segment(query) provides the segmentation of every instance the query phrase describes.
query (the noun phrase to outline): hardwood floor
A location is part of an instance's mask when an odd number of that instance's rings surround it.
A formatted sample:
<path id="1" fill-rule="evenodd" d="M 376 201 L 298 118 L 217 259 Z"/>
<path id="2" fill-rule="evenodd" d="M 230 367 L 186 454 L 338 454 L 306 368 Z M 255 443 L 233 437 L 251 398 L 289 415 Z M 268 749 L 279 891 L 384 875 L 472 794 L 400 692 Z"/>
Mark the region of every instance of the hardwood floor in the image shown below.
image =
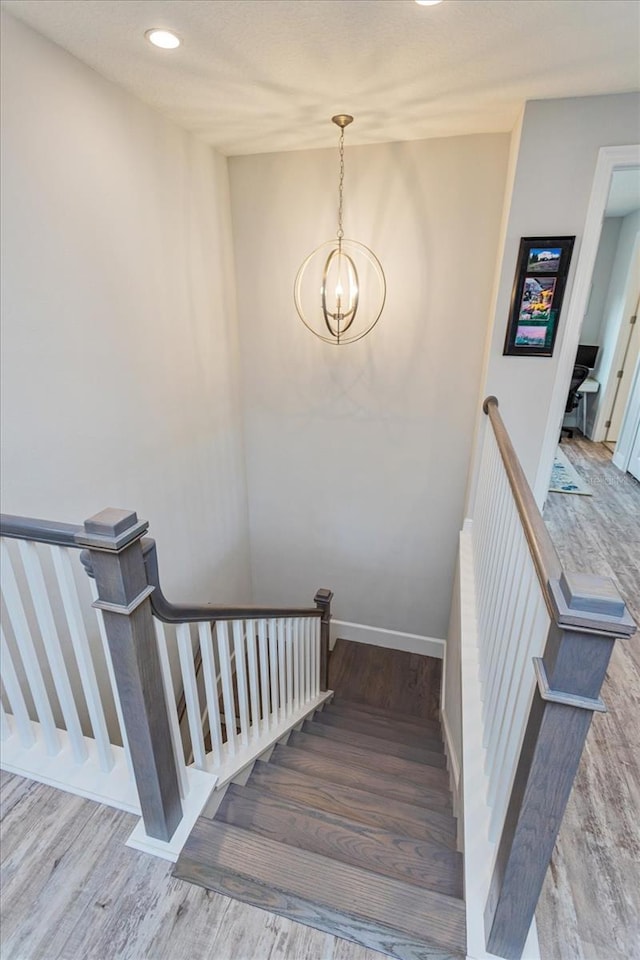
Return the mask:
<path id="1" fill-rule="evenodd" d="M 537 916 L 543 960 L 634 960 L 640 956 L 640 635 L 616 643 L 602 695 L 609 712 L 595 715 L 538 908 Z M 563 442 L 561 447 L 593 490 L 593 497 L 550 493 L 544 516 L 564 564 L 574 570 L 610 576 L 616 583 L 636 621 L 640 624 L 640 484 L 614 467 L 608 449 L 581 438 Z"/>
<path id="2" fill-rule="evenodd" d="M 350 641 L 338 639 L 329 659 L 329 688 L 335 691 L 336 696 L 387 710 L 395 711 L 429 720 L 438 720 L 442 661 L 437 659 Z"/>
<path id="3" fill-rule="evenodd" d="M 138 820 L 133 816 L 3 772 L 0 781 L 2 816 L 1 956 L 3 960 L 385 960 L 380 953 L 171 877 L 172 864 L 125 847 L 124 842 Z"/>

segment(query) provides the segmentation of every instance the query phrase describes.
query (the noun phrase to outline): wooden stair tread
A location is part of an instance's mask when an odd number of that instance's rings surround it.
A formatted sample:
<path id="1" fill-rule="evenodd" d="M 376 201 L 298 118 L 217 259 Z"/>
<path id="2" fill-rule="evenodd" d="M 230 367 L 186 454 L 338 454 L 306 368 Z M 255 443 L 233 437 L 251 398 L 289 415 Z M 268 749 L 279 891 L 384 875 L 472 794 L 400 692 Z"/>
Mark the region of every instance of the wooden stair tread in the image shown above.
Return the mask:
<path id="1" fill-rule="evenodd" d="M 446 770 L 430 766 L 424 763 L 376 752 L 332 739 L 315 731 L 311 733 L 307 732 L 307 721 L 302 732 L 294 731 L 287 740 L 287 745 L 327 755 L 337 760 L 382 773 L 394 775 L 414 784 L 439 788 L 449 791 L 448 775 Z"/>
<path id="2" fill-rule="evenodd" d="M 425 726 L 418 723 L 414 723 L 392 719 L 382 715 L 368 713 L 352 707 L 346 707 L 340 703 L 330 702 L 324 706 L 323 710 L 318 712 L 318 715 L 327 716 L 352 723 L 365 724 L 373 730 L 387 730 L 395 735 L 401 736 L 407 734 L 411 739 L 406 740 L 407 743 L 414 743 L 414 737 L 416 746 L 424 742 L 437 743 L 442 750 L 442 736 L 439 726 L 432 724 Z"/>
<path id="3" fill-rule="evenodd" d="M 247 786 L 275 796 L 281 796 L 306 807 L 345 817 L 354 821 L 385 828 L 402 835 L 438 843 L 451 849 L 456 849 L 457 822 L 452 815 L 441 809 L 433 810 L 389 798 L 380 794 L 321 779 L 291 767 L 259 761 L 254 768 Z M 206 806 L 202 816 L 208 814 Z"/>
<path id="4" fill-rule="evenodd" d="M 434 718 L 426 718 L 413 714 L 409 714 L 381 707 L 374 706 L 362 701 L 353 700 L 338 696 L 334 696 L 332 703 L 336 706 L 353 709 L 376 716 L 381 716 L 390 720 L 417 724 L 422 727 L 430 727 L 439 731 L 440 729 L 440 721 Z"/>
<path id="5" fill-rule="evenodd" d="M 173 872 L 173 876 L 213 889 L 263 908 L 340 935 L 407 960 L 440 960 L 465 957 L 465 912 L 462 900 L 418 887 L 343 863 L 338 864 L 319 854 L 292 847 L 222 822 L 200 818 L 188 839 Z"/>
<path id="6" fill-rule="evenodd" d="M 382 738 L 371 732 L 367 733 L 365 725 L 361 730 L 356 730 L 339 723 L 335 723 L 334 718 L 322 718 L 322 713 L 317 713 L 312 721 L 307 719 L 302 728 L 303 732 L 312 733 L 369 750 L 376 755 L 383 753 L 425 764 L 430 766 L 442 768 L 446 767 L 446 761 L 443 753 L 406 744 L 396 739 Z"/>
<path id="7" fill-rule="evenodd" d="M 214 819 L 253 831 L 287 845 L 317 853 L 343 863 L 349 864 L 450 896 L 462 897 L 462 866 L 460 854 L 440 845 L 395 834 L 390 830 L 363 824 L 338 816 L 305 807 L 283 798 L 260 794 L 255 788 L 230 785 Z"/>
<path id="8" fill-rule="evenodd" d="M 451 799 L 448 787 L 421 785 L 402 779 L 397 775 L 390 775 L 344 761 L 337 757 L 307 749 L 304 740 L 299 750 L 293 746 L 279 744 L 275 749 L 269 762 L 289 767 L 318 778 L 363 790 L 414 805 L 451 812 Z M 309 735 L 299 735 L 308 740 L 320 743 L 327 742 Z M 420 767 L 426 771 L 430 768 Z"/>

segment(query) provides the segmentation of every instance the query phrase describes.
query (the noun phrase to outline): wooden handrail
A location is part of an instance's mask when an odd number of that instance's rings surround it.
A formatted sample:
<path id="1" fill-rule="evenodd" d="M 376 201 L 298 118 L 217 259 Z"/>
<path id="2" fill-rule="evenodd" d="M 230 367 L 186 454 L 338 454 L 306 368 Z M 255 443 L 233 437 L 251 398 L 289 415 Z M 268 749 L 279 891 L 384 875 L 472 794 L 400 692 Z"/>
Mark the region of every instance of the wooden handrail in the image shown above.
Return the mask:
<path id="1" fill-rule="evenodd" d="M 555 619 L 556 608 L 549 585 L 549 581 L 559 579 L 562 572 L 561 562 L 543 519 L 499 411 L 498 399 L 494 396 L 488 396 L 483 403 L 483 411 L 488 417 L 491 424 L 527 542 L 548 610 Z"/>
<path id="2" fill-rule="evenodd" d="M 490 953 L 512 960 L 520 959 L 578 766 L 593 713 L 606 709 L 599 695 L 616 638 L 633 636 L 635 625 L 612 579 L 564 571 L 501 417 L 496 397 L 488 396 L 482 406 L 489 418 L 550 618 L 543 657 L 534 657 L 532 667 L 536 682 L 502 828 L 485 909 L 486 948 Z"/>
<path id="3" fill-rule="evenodd" d="M 323 611 L 315 607 L 303 608 L 286 608 L 259 606 L 229 606 L 213 604 L 196 605 L 174 604 L 167 600 L 162 591 L 160 583 L 156 545 L 152 538 L 144 538 L 142 545 L 148 585 L 155 587 L 150 597 L 153 613 L 158 619 L 166 623 L 174 624 L 192 622 L 225 621 L 247 619 L 289 618 L 300 617 L 322 617 Z"/>
<path id="4" fill-rule="evenodd" d="M 6 514 L 0 514 L 0 536 L 4 537 L 73 548 L 81 547 L 76 540 L 76 536 L 81 533 L 84 528 L 80 525 L 56 522 Z"/>
<path id="5" fill-rule="evenodd" d="M 148 584 L 154 588 L 151 598 L 151 604 L 154 615 L 161 621 L 172 624 L 221 620 L 310 617 L 322 618 L 325 614 L 321 607 L 282 607 L 205 604 L 197 605 L 172 603 L 165 597 L 160 584 L 156 546 L 153 538 L 143 538 L 142 545 Z M 0 536 L 79 549 L 84 546 L 84 526 L 5 514 L 0 514 Z M 89 550 L 82 550 L 81 560 L 88 575 L 93 578 Z"/>

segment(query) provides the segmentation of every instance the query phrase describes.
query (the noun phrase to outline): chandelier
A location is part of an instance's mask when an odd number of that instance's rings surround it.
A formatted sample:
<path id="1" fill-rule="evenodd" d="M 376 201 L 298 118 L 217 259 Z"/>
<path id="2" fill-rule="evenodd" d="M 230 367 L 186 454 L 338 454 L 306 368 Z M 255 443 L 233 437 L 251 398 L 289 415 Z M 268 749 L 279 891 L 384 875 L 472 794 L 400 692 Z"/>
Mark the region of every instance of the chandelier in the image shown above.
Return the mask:
<path id="1" fill-rule="evenodd" d="M 381 264 L 373 252 L 364 244 L 345 238 L 343 227 L 344 161 L 344 130 L 353 120 L 352 116 L 341 114 L 331 118 L 340 129 L 339 146 L 338 225 L 335 239 L 323 243 L 304 260 L 297 274 L 294 287 L 295 306 L 300 317 L 309 330 L 326 343 L 338 345 L 356 342 L 370 332 L 377 322 L 383 310 L 386 296 L 386 283 Z"/>

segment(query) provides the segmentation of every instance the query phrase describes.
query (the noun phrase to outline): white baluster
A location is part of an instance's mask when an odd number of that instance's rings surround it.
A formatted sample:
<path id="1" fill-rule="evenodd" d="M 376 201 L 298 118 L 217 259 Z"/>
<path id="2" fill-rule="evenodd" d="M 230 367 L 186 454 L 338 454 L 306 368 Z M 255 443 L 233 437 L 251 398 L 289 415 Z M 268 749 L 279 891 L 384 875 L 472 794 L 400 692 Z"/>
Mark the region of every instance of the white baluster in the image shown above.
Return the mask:
<path id="1" fill-rule="evenodd" d="M 125 757 L 131 778 L 135 780 L 135 774 L 131 757 L 129 742 L 123 715 L 121 703 L 116 681 L 102 612 L 100 609 L 94 608 L 105 659 L 106 666 L 115 706 Z M 98 592 L 96 583 L 94 578 L 89 578 L 90 589 L 93 601 L 98 600 Z"/>
<path id="2" fill-rule="evenodd" d="M 501 762 L 504 753 L 502 744 L 504 732 L 508 727 L 516 698 L 517 684 L 514 678 L 516 674 L 520 677 L 520 671 L 524 663 L 527 638 L 532 628 L 539 599 L 539 585 L 531 563 L 525 570 L 526 588 L 526 596 L 521 619 L 517 631 L 518 643 L 512 643 L 506 655 L 505 678 L 500 695 L 500 710 L 496 712 L 491 725 L 487 741 L 487 773 L 491 779 L 494 764 Z"/>
<path id="3" fill-rule="evenodd" d="M 500 631 L 500 625 L 504 618 L 506 608 L 510 601 L 511 595 L 511 584 L 513 576 L 513 558 L 519 542 L 518 534 L 521 530 L 519 517 L 514 503 L 510 498 L 504 506 L 508 521 L 503 540 L 500 545 L 502 560 L 492 606 L 491 614 L 488 621 L 487 644 L 484 657 L 487 676 L 486 681 L 488 685 L 495 662 L 500 649 L 502 638 Z"/>
<path id="4" fill-rule="evenodd" d="M 113 754 L 88 639 L 82 615 L 69 552 L 66 548 L 52 546 L 51 551 L 70 636 L 77 664 L 90 719 L 101 769 L 107 773 L 112 769 L 114 762 Z"/>
<path id="5" fill-rule="evenodd" d="M 258 637 L 260 668 L 260 683 L 262 714 L 262 724 L 264 729 L 269 730 L 271 723 L 271 706 L 269 694 L 269 655 L 267 637 L 267 620 L 260 620 L 258 623 Z M 277 673 L 273 670 L 273 676 L 277 679 Z M 273 693 L 277 696 L 274 689 Z M 268 623 L 272 624 L 273 620 Z"/>
<path id="6" fill-rule="evenodd" d="M 188 623 L 177 624 L 176 634 L 188 723 L 195 765 L 197 769 L 206 770 L 206 762 L 202 724 L 194 662 L 194 653 L 192 643 L 190 627 Z"/>
<path id="7" fill-rule="evenodd" d="M 251 707 L 251 717 L 252 731 L 255 735 L 259 735 L 260 725 L 260 704 L 258 662 L 256 646 L 256 626 L 255 621 L 248 619 L 246 629 L 246 636 L 249 682 L 249 687 Z"/>
<path id="8" fill-rule="evenodd" d="M 189 791 L 184 752 L 180 730 L 177 708 L 177 700 L 174 688 L 167 646 L 165 628 L 163 623 L 154 618 L 154 625 L 162 677 L 163 686 L 168 716 L 173 753 L 178 779 L 180 794 L 182 798 L 186 797 Z"/>
<path id="9" fill-rule="evenodd" d="M 244 630 L 243 621 L 237 620 L 233 622 L 233 632 L 237 688 L 238 694 L 238 704 L 240 724 L 240 734 L 242 745 L 247 746 L 249 742 L 249 709 L 247 685 Z"/>
<path id="10" fill-rule="evenodd" d="M 217 674 L 213 649 L 212 625 L 207 622 L 199 623 L 199 632 L 208 716 L 211 741 L 215 764 L 219 765 L 222 760 L 222 737 Z"/>
<path id="11" fill-rule="evenodd" d="M 480 522 L 476 524 L 475 515 L 473 522 L 474 553 L 480 552 L 481 560 L 480 569 L 476 570 L 477 578 L 477 598 L 483 598 L 485 593 L 490 570 L 492 557 L 489 549 L 491 537 L 494 531 L 492 524 L 495 520 L 497 493 L 497 484 L 499 473 L 499 453 L 496 445 L 491 443 L 492 437 L 485 435 L 485 446 L 487 453 L 486 473 L 481 477 L 482 511 Z"/>
<path id="12" fill-rule="evenodd" d="M 229 645 L 228 626 L 226 621 L 217 621 L 216 630 L 222 687 L 227 743 L 228 756 L 234 756 L 236 752 L 236 725 L 235 706 Z"/>
<path id="13" fill-rule="evenodd" d="M 316 685 L 316 634 L 317 618 L 309 618 L 309 695 L 311 699 L 317 695 Z"/>
<path id="14" fill-rule="evenodd" d="M 294 683 L 294 709 L 296 712 L 300 709 L 301 699 L 301 641 L 300 618 L 293 618 L 292 627 L 293 661 Z"/>
<path id="15" fill-rule="evenodd" d="M 279 700 L 276 700 L 276 706 L 278 709 L 274 711 L 274 719 L 277 724 L 278 719 L 283 720 L 287 714 L 286 677 L 286 643 L 284 622 L 281 618 L 276 621 L 277 629 L 277 648 L 278 680 Z"/>
<path id="16" fill-rule="evenodd" d="M 304 618 L 304 702 L 306 703 L 311 697 L 311 630 L 312 622 L 310 617 Z"/>
<path id="17" fill-rule="evenodd" d="M 19 653 L 24 665 L 27 679 L 41 726 L 47 752 L 51 755 L 57 754 L 61 748 L 52 711 L 31 633 L 17 584 L 10 555 L 4 542 L 1 541 L 1 563 L 3 578 L 2 590 L 5 600 L 8 617 L 12 627 Z"/>
<path id="18" fill-rule="evenodd" d="M 545 637 L 549 627 L 549 618 L 544 601 L 539 593 L 536 602 L 536 609 L 525 643 L 520 644 L 522 648 L 515 663 L 510 696 L 507 702 L 511 704 L 510 710 L 507 714 L 505 705 L 505 726 L 494 753 L 496 760 L 489 786 L 489 805 L 494 807 L 503 790 L 510 785 L 514 769 L 516 754 L 519 749 L 528 713 L 535 676 L 531 657 L 538 654 L 540 639 Z"/>
<path id="19" fill-rule="evenodd" d="M 38 553 L 35 544 L 25 541 L 18 541 L 18 546 L 43 643 L 51 669 L 52 677 L 71 744 L 73 756 L 77 763 L 83 763 L 88 755 L 64 659 L 61 648 Z"/>
<path id="20" fill-rule="evenodd" d="M 2 703 L 0 700 L 0 740 L 4 741 L 9 739 L 11 733 L 9 719 Z"/>
<path id="21" fill-rule="evenodd" d="M 499 650 L 499 654 L 491 668 L 484 706 L 487 716 L 494 718 L 499 708 L 499 702 L 508 679 L 507 666 L 509 659 L 509 652 L 519 641 L 519 623 L 526 593 L 526 578 L 525 573 L 528 556 L 528 546 L 521 529 L 518 533 L 519 544 L 516 557 L 513 562 L 513 578 L 510 586 L 509 603 L 505 605 L 506 613 L 498 628 L 502 641 Z"/>
<path id="22" fill-rule="evenodd" d="M 2 680 L 13 715 L 20 740 L 22 746 L 28 749 L 34 745 L 35 738 L 32 726 L 14 665 L 2 627 L 0 625 L 0 656 L 2 668 Z"/>
<path id="23" fill-rule="evenodd" d="M 504 509 L 504 505 L 507 498 L 507 489 L 508 481 L 501 461 L 499 461 L 495 484 L 492 494 L 492 503 L 487 543 L 487 555 L 488 559 L 486 581 L 483 585 L 479 598 L 480 617 L 482 642 L 485 643 L 487 632 L 487 623 L 492 610 L 491 602 L 497 588 L 497 582 L 502 559 L 500 547 L 508 517 Z M 484 650 L 481 646 L 481 657 Z"/>
<path id="24" fill-rule="evenodd" d="M 293 667 L 293 623 L 291 618 L 285 619 L 286 649 L 286 714 L 288 718 L 293 711 L 294 698 Z"/>
<path id="25" fill-rule="evenodd" d="M 269 620 L 268 630 L 269 646 L 269 669 L 271 704 L 271 715 L 269 721 L 269 726 L 277 726 L 280 708 L 280 699 L 282 695 L 279 685 L 278 674 L 278 620 Z"/>
<path id="26" fill-rule="evenodd" d="M 321 620 L 318 616 L 315 620 L 315 641 L 314 664 L 315 678 L 314 689 L 314 693 L 317 697 L 320 692 L 320 677 L 321 655 L 321 644 L 322 624 Z"/>
<path id="27" fill-rule="evenodd" d="M 507 558 L 507 545 L 509 541 L 509 532 L 513 525 L 514 521 L 512 509 L 512 502 L 508 495 L 506 475 L 502 473 L 500 480 L 500 488 L 499 514 L 496 521 L 496 538 L 491 549 L 495 557 L 489 587 L 485 594 L 483 642 L 481 653 L 481 662 L 483 682 L 487 681 L 488 661 L 495 637 L 494 630 L 495 619 L 500 602 L 503 577 Z"/>

